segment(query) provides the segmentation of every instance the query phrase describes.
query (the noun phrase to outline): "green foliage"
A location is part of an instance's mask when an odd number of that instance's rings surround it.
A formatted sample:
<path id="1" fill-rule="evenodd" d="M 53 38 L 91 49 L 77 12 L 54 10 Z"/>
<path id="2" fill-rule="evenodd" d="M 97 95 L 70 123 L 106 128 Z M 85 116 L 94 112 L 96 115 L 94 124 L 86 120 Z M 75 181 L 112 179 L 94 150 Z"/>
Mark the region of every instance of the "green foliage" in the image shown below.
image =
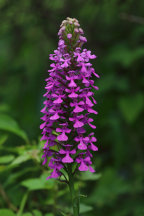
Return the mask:
<path id="1" fill-rule="evenodd" d="M 129 185 L 124 181 L 122 177 L 117 175 L 117 174 L 114 170 L 110 169 L 107 169 L 104 173 L 103 171 L 103 175 L 96 188 L 95 187 L 95 191 L 92 192 L 92 195 L 89 202 L 91 201 L 91 203 L 94 202 L 94 203 L 96 202 L 98 206 L 109 205 L 112 203 L 114 203 L 118 197 L 119 196 L 126 193 L 130 191 L 131 189 L 130 185 Z"/>
<path id="2" fill-rule="evenodd" d="M 111 62 L 111 61 L 115 63 L 120 63 L 122 66 L 127 67 L 131 66 L 133 64 L 138 60 L 144 57 L 144 47 L 139 47 L 133 50 L 131 50 L 125 45 L 127 44 L 120 44 L 118 45 L 113 47 L 113 50 L 110 50 L 110 54 L 108 58 L 108 61 Z"/>
<path id="3" fill-rule="evenodd" d="M 38 178 L 29 179 L 22 182 L 22 185 L 26 187 L 30 190 L 38 190 L 45 189 L 49 189 L 53 188 L 55 183 L 54 180 L 51 180 L 47 181 L 46 178 L 48 175 L 46 172 L 45 174 L 43 174 Z"/>
<path id="4" fill-rule="evenodd" d="M 26 141 L 27 141 L 27 137 L 25 132 L 19 128 L 19 127 L 16 121 L 15 121 L 10 117 L 4 114 L 0 114 L 0 130 L 3 130 L 8 131 L 14 133 L 22 138 Z"/>
<path id="5" fill-rule="evenodd" d="M 6 134 L 1 135 L 0 133 L 0 145 L 4 144 L 8 138 L 8 135 Z"/>
<path id="6" fill-rule="evenodd" d="M 144 98 L 143 94 L 139 94 L 130 96 L 126 97 L 123 97 L 119 99 L 119 106 L 122 113 L 125 119 L 128 123 L 132 123 L 138 118 L 139 114 L 143 111 L 144 105 Z"/>
<path id="7" fill-rule="evenodd" d="M 5 216 L 15 216 L 15 215 L 11 210 L 7 209 L 0 209 L 0 215 Z"/>
<path id="8" fill-rule="evenodd" d="M 34 216 L 30 213 L 25 213 L 21 216 Z"/>
<path id="9" fill-rule="evenodd" d="M 39 1 L 30 0 L 8 1 L 0 0 L 0 7 L 0 79 L 0 216 L 71 216 L 70 205 L 70 200 L 68 189 L 65 185 L 54 180 L 45 180 L 49 174 L 47 166 L 41 166 L 41 159 L 43 143 L 39 141 L 40 133 L 39 128 L 44 89 L 44 79 L 48 76 L 47 71 L 50 65 L 49 56 L 57 46 L 58 39 L 57 34 L 61 21 L 68 16 L 78 18 L 88 40 L 86 47 L 98 56 L 97 60 L 92 62 L 101 78 L 95 82 L 101 90 L 93 92 L 98 103 L 95 108 L 100 114 L 94 118 L 97 128 L 95 132 L 98 139 L 99 152 L 94 153 L 94 165 L 97 173 L 93 174 L 88 172 L 82 173 L 77 178 L 76 188 L 80 189 L 79 196 L 81 202 L 80 211 L 80 216 L 144 216 L 144 200 L 143 195 L 144 185 L 143 156 L 144 148 L 143 144 L 144 136 L 143 130 L 144 114 L 144 77 L 143 68 L 144 48 L 143 44 L 144 32 L 143 10 L 144 6 L 144 0 L 134 1 L 105 0 L 101 1 L 89 0 L 75 0 L 71 1 L 63 0 L 47 0 Z"/>
<path id="10" fill-rule="evenodd" d="M 80 204 L 80 214 L 81 214 L 91 211 L 93 208 L 90 206 L 84 204 Z"/>
<path id="11" fill-rule="evenodd" d="M 83 172 L 80 177 L 81 180 L 85 181 L 89 180 L 92 181 L 98 180 L 101 176 L 101 174 L 94 174 L 88 171 L 84 172 Z"/>
<path id="12" fill-rule="evenodd" d="M 36 210 L 33 210 L 33 212 L 34 216 L 42 216 L 42 213 L 38 210 L 34 209 Z"/>
<path id="13" fill-rule="evenodd" d="M 13 161 L 14 157 L 14 155 L 8 155 L 4 156 L 1 156 L 0 159 L 0 164 L 3 164 L 8 163 L 12 161 Z"/>
<path id="14" fill-rule="evenodd" d="M 49 214 L 45 214 L 45 216 L 53 216 L 53 214 L 51 213 L 47 213 Z M 64 214 L 63 216 L 65 216 Z"/>

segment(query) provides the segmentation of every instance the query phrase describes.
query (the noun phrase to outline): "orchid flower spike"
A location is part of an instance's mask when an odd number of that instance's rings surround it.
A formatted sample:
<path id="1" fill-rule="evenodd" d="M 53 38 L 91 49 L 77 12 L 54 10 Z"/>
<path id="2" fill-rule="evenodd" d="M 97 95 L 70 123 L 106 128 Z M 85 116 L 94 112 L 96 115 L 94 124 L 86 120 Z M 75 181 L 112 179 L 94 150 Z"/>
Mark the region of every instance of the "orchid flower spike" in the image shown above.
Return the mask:
<path id="1" fill-rule="evenodd" d="M 80 27 L 80 25 L 77 19 L 68 18 L 62 22 L 58 35 L 59 36 L 58 47 L 49 58 L 54 62 L 50 65 L 51 69 L 48 70 L 48 77 L 46 80 L 46 93 L 44 94 L 45 100 L 43 109 L 40 111 L 45 115 L 41 118 L 43 122 L 40 127 L 42 130 L 42 136 L 41 140 L 46 140 L 43 149 L 43 164 L 48 164 L 48 166 L 52 171 L 48 178 L 59 178 L 63 173 L 63 169 L 67 168 L 71 164 L 78 164 L 74 167 L 79 171 L 88 171 L 93 172 L 95 171 L 92 166 L 92 152 L 98 151 L 98 148 L 95 144 L 97 140 L 94 136 L 94 132 L 88 133 L 87 128 L 89 126 L 91 130 L 95 130 L 96 126 L 91 115 L 99 113 L 94 108 L 96 101 L 94 98 L 94 92 L 99 89 L 94 84 L 94 76 L 96 79 L 100 77 L 95 71 L 90 62 L 91 59 L 95 59 L 97 57 L 90 51 L 82 47 L 87 41 L 83 31 Z"/>

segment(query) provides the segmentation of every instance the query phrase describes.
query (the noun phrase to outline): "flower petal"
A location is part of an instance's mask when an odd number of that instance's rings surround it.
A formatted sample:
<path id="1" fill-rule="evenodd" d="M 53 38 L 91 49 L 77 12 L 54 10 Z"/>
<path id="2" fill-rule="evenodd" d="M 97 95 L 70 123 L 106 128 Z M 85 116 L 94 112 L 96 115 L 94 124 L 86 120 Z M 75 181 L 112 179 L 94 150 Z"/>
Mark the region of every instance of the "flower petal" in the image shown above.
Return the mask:
<path id="1" fill-rule="evenodd" d="M 78 169 L 81 171 L 86 171 L 90 168 L 82 161 Z"/>
<path id="2" fill-rule="evenodd" d="M 57 139 L 60 141 L 67 141 L 68 139 L 68 138 L 65 133 L 66 132 L 62 132 L 62 134 L 60 135 L 58 135 Z"/>
<path id="3" fill-rule="evenodd" d="M 79 128 L 83 126 L 84 124 L 84 123 L 78 120 L 77 119 L 74 125 L 74 128 Z"/>

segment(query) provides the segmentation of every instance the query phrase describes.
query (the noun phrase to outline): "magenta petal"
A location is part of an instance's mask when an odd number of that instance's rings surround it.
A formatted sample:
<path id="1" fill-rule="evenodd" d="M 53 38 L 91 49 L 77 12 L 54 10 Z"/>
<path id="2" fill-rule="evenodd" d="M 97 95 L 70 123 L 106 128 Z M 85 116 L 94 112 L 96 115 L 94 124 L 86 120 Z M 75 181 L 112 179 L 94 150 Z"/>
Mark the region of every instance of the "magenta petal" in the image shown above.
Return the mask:
<path id="1" fill-rule="evenodd" d="M 92 97 L 93 103 L 96 104 L 97 104 L 96 100 Z"/>
<path id="2" fill-rule="evenodd" d="M 71 79 L 71 81 L 68 86 L 71 87 L 77 87 L 76 83 L 72 80 L 74 79 Z"/>
<path id="3" fill-rule="evenodd" d="M 54 170 L 48 178 L 47 176 L 47 180 L 51 178 L 58 178 L 61 174 L 58 170 L 57 172 L 55 168 Z"/>
<path id="4" fill-rule="evenodd" d="M 47 107 L 45 106 L 41 111 L 43 114 L 45 112 Z"/>
<path id="5" fill-rule="evenodd" d="M 91 161 L 90 157 L 88 156 L 84 159 L 86 163 L 87 162 L 90 163 Z"/>
<path id="6" fill-rule="evenodd" d="M 81 159 L 80 158 L 76 158 L 76 162 L 79 163 L 81 163 Z"/>
<path id="7" fill-rule="evenodd" d="M 91 59 L 95 59 L 97 56 L 93 54 L 93 55 L 90 56 Z"/>
<path id="8" fill-rule="evenodd" d="M 44 158 L 44 162 L 43 160 L 42 165 L 45 165 L 47 162 L 47 158 Z"/>
<path id="9" fill-rule="evenodd" d="M 73 160 L 69 155 L 69 153 L 66 154 L 66 155 L 62 160 L 63 163 L 72 163 L 73 161 Z"/>
<path id="10" fill-rule="evenodd" d="M 41 137 L 40 141 L 45 140 L 49 139 L 48 138 L 45 134 Z"/>
<path id="11" fill-rule="evenodd" d="M 83 59 L 80 55 L 79 53 L 77 60 L 77 62 L 83 61 Z"/>
<path id="12" fill-rule="evenodd" d="M 55 112 L 53 108 L 50 108 L 49 111 L 49 113 L 54 113 Z"/>
<path id="13" fill-rule="evenodd" d="M 100 77 L 97 73 L 96 74 L 94 69 L 93 68 L 92 72 L 97 78 L 101 78 Z"/>
<path id="14" fill-rule="evenodd" d="M 93 113 L 97 115 L 98 113 L 98 112 L 90 108 L 88 108 L 88 112 L 91 113 Z"/>
<path id="15" fill-rule="evenodd" d="M 83 63 L 81 70 L 82 73 L 86 73 L 87 71 L 87 70 L 84 64 Z"/>
<path id="16" fill-rule="evenodd" d="M 75 104 L 71 102 L 70 101 L 70 105 L 71 107 L 75 106 Z"/>
<path id="17" fill-rule="evenodd" d="M 68 95 L 68 97 L 73 98 L 77 98 L 78 96 L 79 95 L 73 92 L 72 93 Z"/>
<path id="18" fill-rule="evenodd" d="M 97 140 L 95 137 L 91 137 L 91 141 L 94 142 L 98 141 Z"/>
<path id="19" fill-rule="evenodd" d="M 52 102 L 55 104 L 59 104 L 63 102 L 63 101 L 60 97 Z"/>
<path id="20" fill-rule="evenodd" d="M 51 89 L 53 86 L 53 84 L 50 85 L 45 87 L 45 89 Z"/>
<path id="21" fill-rule="evenodd" d="M 87 149 L 87 145 L 85 145 L 85 144 L 81 142 L 78 146 L 78 149 L 82 150 L 86 150 Z"/>
<path id="22" fill-rule="evenodd" d="M 82 42 L 87 42 L 87 41 L 86 37 L 80 35 L 79 38 Z"/>
<path id="23" fill-rule="evenodd" d="M 68 35 L 67 33 L 67 38 L 70 39 L 72 38 L 72 34 L 70 32 Z"/>
<path id="24" fill-rule="evenodd" d="M 60 115 L 59 117 L 58 113 L 55 113 L 54 115 L 50 117 L 50 120 L 55 120 L 59 119 Z"/>
<path id="25" fill-rule="evenodd" d="M 78 128 L 83 126 L 84 124 L 85 123 L 78 121 L 80 120 L 76 120 L 75 125 L 74 123 L 74 128 Z"/>
<path id="26" fill-rule="evenodd" d="M 98 147 L 91 143 L 91 144 L 90 148 L 94 151 L 98 151 Z"/>
<path id="27" fill-rule="evenodd" d="M 90 127 L 94 129 L 96 129 L 96 126 L 91 124 L 92 123 L 89 123 Z"/>
<path id="28" fill-rule="evenodd" d="M 66 133 L 70 133 L 71 131 L 71 129 L 66 129 L 65 131 Z"/>
<path id="29" fill-rule="evenodd" d="M 69 66 L 66 60 L 61 66 L 63 68 L 67 68 Z"/>
<path id="30" fill-rule="evenodd" d="M 88 142 L 89 141 L 89 137 L 87 137 L 83 138 L 84 141 Z"/>
<path id="31" fill-rule="evenodd" d="M 45 114 L 44 116 L 39 119 L 43 119 L 41 120 L 45 121 L 47 120 L 47 116 Z"/>
<path id="32" fill-rule="evenodd" d="M 66 154 L 66 151 L 62 149 L 60 149 L 59 153 L 62 154 Z"/>
<path id="33" fill-rule="evenodd" d="M 87 84 L 89 84 L 89 81 L 85 78 L 84 77 L 82 83 Z"/>
<path id="34" fill-rule="evenodd" d="M 76 152 L 76 150 L 74 148 L 71 152 L 70 150 L 70 154 L 75 154 Z"/>
<path id="35" fill-rule="evenodd" d="M 44 124 L 43 122 L 40 126 L 40 129 L 43 129 L 45 127 L 46 123 L 45 121 Z"/>
<path id="36" fill-rule="evenodd" d="M 87 171 L 88 170 L 88 166 L 82 161 L 78 169 L 81 171 Z"/>
<path id="37" fill-rule="evenodd" d="M 74 121 L 74 118 L 70 117 L 69 118 L 70 121 Z"/>
<path id="38" fill-rule="evenodd" d="M 99 90 L 99 87 L 98 86 L 94 86 L 93 85 L 94 89 Z"/>
<path id="39" fill-rule="evenodd" d="M 90 106 L 91 107 L 94 105 L 88 97 L 86 97 L 86 104 Z"/>
<path id="40" fill-rule="evenodd" d="M 56 132 L 62 132 L 62 129 L 60 128 L 56 128 Z"/>
<path id="41" fill-rule="evenodd" d="M 96 171 L 90 166 L 89 167 L 89 171 L 93 173 Z"/>
<path id="42" fill-rule="evenodd" d="M 73 111 L 73 112 L 78 113 L 83 111 L 84 109 L 78 106 L 76 106 L 74 110 Z"/>
<path id="43" fill-rule="evenodd" d="M 77 132 L 82 134 L 86 132 L 87 131 L 83 128 L 79 128 L 78 127 Z"/>
<path id="44" fill-rule="evenodd" d="M 60 141 L 67 141 L 68 139 L 68 138 L 64 132 L 63 131 L 61 135 L 58 135 L 57 139 Z"/>
<path id="45" fill-rule="evenodd" d="M 66 80 L 70 80 L 70 76 L 69 78 L 66 74 Z"/>

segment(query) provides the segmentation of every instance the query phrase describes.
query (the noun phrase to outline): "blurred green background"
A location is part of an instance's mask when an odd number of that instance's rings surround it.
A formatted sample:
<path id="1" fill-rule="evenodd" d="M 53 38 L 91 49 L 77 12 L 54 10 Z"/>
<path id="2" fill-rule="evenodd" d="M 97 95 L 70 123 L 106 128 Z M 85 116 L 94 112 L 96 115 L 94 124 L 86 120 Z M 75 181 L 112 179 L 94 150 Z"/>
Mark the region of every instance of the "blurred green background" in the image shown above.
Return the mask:
<path id="1" fill-rule="evenodd" d="M 39 127 L 45 82 L 44 80 L 48 75 L 47 71 L 50 65 L 49 56 L 57 46 L 58 39 L 57 34 L 61 23 L 67 16 L 77 18 L 83 28 L 88 41 L 85 47 L 92 50 L 98 57 L 93 63 L 96 71 L 102 77 L 96 83 L 100 89 L 94 96 L 98 102 L 97 109 L 99 114 L 95 119 L 99 150 L 94 156 L 94 165 L 97 171 L 93 176 L 86 172 L 79 176 L 76 186 L 80 185 L 81 193 L 89 197 L 81 197 L 81 216 L 144 216 L 144 148 L 143 144 L 144 138 L 144 73 L 143 69 L 144 57 L 144 0 L 137 0 L 68 0 L 28 0 L 10 1 L 0 0 L 0 216 L 52 216 L 69 215 L 70 200 L 67 186 L 54 180 L 45 181 L 49 171 L 41 165 L 41 149 L 43 145 L 40 141 L 40 132 Z"/>

